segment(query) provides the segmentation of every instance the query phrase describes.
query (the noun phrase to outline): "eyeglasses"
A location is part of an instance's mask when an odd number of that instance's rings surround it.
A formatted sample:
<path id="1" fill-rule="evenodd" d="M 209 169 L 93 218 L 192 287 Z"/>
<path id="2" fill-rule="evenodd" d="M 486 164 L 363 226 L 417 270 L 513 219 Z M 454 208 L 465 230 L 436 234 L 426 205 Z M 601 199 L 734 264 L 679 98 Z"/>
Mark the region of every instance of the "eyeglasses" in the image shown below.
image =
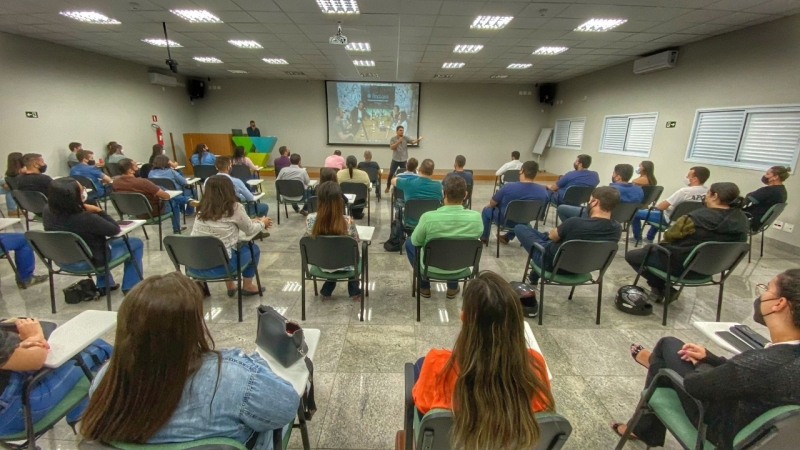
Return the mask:
<path id="1" fill-rule="evenodd" d="M 769 286 L 766 284 L 761 283 L 756 285 L 756 290 L 759 294 L 763 294 L 769 291 Z"/>

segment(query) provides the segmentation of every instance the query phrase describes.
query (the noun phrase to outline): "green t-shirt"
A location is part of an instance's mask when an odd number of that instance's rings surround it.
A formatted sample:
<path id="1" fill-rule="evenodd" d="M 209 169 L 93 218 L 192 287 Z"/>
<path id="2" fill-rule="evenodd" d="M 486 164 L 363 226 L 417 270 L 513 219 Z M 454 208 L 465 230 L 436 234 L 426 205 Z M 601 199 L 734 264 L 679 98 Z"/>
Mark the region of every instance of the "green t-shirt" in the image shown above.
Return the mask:
<path id="1" fill-rule="evenodd" d="M 478 239 L 484 230 L 481 215 L 478 211 L 467 209 L 460 205 L 445 205 L 436 210 L 424 213 L 421 217 L 411 236 L 411 243 L 416 246 L 423 246 L 432 239 L 443 238 Z M 420 261 L 425 261 L 423 253 Z"/>

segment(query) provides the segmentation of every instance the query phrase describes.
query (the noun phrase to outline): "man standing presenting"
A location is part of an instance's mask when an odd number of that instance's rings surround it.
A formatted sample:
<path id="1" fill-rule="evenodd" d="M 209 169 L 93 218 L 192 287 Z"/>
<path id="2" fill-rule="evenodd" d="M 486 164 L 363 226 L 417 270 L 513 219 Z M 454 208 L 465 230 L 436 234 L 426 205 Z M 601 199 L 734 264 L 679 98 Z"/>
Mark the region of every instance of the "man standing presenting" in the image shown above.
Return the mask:
<path id="1" fill-rule="evenodd" d="M 417 145 L 423 138 L 423 136 L 419 136 L 415 141 L 404 135 L 404 127 L 398 126 L 396 129 L 396 136 L 391 138 L 389 147 L 392 151 L 392 160 L 389 171 L 385 193 L 388 193 L 391 185 L 392 179 L 397 169 L 401 167 L 405 167 L 408 157 L 408 144 Z"/>
<path id="2" fill-rule="evenodd" d="M 251 120 L 250 122 L 250 126 L 247 128 L 246 133 L 247 131 L 247 136 L 252 137 L 259 137 L 261 136 L 260 131 L 256 126 L 255 122 Z"/>

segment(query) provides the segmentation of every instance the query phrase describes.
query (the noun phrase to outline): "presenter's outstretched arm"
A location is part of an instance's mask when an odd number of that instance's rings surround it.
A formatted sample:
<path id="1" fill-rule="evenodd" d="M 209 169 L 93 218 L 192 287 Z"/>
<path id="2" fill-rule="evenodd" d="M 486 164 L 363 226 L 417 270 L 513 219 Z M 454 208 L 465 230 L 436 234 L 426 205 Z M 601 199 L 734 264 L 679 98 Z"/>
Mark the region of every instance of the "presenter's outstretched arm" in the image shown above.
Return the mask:
<path id="1" fill-rule="evenodd" d="M 412 144 L 414 145 L 418 144 L 422 139 L 423 141 L 423 136 L 420 135 L 416 140 L 412 140 Z"/>

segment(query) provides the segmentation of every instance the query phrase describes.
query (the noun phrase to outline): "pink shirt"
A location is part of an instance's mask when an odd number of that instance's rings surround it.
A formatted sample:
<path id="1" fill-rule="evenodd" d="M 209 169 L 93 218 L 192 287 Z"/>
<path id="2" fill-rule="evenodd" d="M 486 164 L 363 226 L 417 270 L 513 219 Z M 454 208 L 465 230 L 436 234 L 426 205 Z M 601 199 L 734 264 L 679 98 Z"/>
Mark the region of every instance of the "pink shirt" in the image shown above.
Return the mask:
<path id="1" fill-rule="evenodd" d="M 325 160 L 324 167 L 328 168 L 345 169 L 346 165 L 345 159 L 341 156 L 336 154 L 328 156 Z"/>

